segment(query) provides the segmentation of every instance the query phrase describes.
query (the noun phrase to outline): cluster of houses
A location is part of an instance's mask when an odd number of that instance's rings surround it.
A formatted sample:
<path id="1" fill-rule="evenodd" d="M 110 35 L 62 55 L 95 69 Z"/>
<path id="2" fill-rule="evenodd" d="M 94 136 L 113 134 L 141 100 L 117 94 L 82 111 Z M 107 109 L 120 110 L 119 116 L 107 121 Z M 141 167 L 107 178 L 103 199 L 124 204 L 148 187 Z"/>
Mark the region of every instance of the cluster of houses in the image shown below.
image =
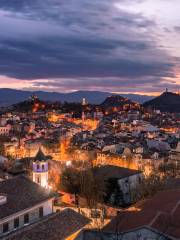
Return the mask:
<path id="1" fill-rule="evenodd" d="M 151 198 L 132 207 L 134 195 L 144 179 L 161 166 L 172 163 L 178 170 L 180 166 L 180 118 L 171 114 L 162 114 L 158 111 L 152 112 L 145 112 L 133 108 L 128 110 L 115 111 L 108 113 L 99 111 L 88 113 L 82 112 L 82 119 L 72 120 L 72 113 L 62 114 L 44 111 L 29 113 L 4 113 L 0 119 L 0 224 L 0 240 L 34 240 L 38 239 L 49 240 L 88 240 L 93 239 L 100 240 L 117 239 L 129 240 L 162 239 L 160 240 L 180 239 L 179 211 L 180 207 L 180 184 L 179 180 Z M 93 168 L 93 173 L 106 184 L 106 204 L 103 208 L 99 202 L 98 209 L 87 209 L 87 205 L 82 207 L 69 201 L 62 203 L 69 194 L 64 193 L 65 197 L 53 192 L 52 187 L 49 182 L 50 178 L 63 168 L 75 167 L 78 162 L 85 172 L 89 167 Z M 99 230 L 93 219 L 97 219 L 102 223 Z M 87 120 L 89 121 L 88 126 L 92 129 L 87 129 Z"/>
<path id="2" fill-rule="evenodd" d="M 78 148 L 82 150 L 95 151 L 96 155 L 96 159 L 94 161 L 94 165 L 107 165 L 107 164 L 141 170 L 145 172 L 146 175 L 149 175 L 154 169 L 158 169 L 159 165 L 165 164 L 172 163 L 178 166 L 180 161 L 179 152 L 180 151 L 179 146 L 180 131 L 178 127 L 174 133 L 165 131 L 159 126 L 153 126 L 150 122 L 142 120 L 143 119 L 138 120 L 128 121 L 120 116 L 116 116 L 114 119 L 113 116 L 109 116 L 104 119 L 96 130 L 92 132 L 82 132 L 75 135 L 73 139 L 75 144 Z M 176 125 L 179 126 L 178 120 Z"/>
<path id="3" fill-rule="evenodd" d="M 171 185 L 151 198 L 143 202 L 137 204 L 133 207 L 122 209 L 115 209 L 117 210 L 114 216 L 109 217 L 99 229 L 96 224 L 92 224 L 93 219 L 92 212 L 89 216 L 79 208 L 75 208 L 68 206 L 61 208 L 57 208 L 55 204 L 56 194 L 51 191 L 48 187 L 48 160 L 40 149 L 33 161 L 33 178 L 31 179 L 21 175 L 12 178 L 6 179 L 0 182 L 0 239 L 5 240 L 37 240 L 41 239 L 46 240 L 89 240 L 94 239 L 98 240 L 121 239 L 125 240 L 136 239 L 149 239 L 176 240 L 180 238 L 179 212 L 180 208 L 180 183 L 178 179 Z M 122 190 L 126 193 L 126 199 L 128 202 L 128 196 L 129 186 L 133 187 L 143 180 L 141 173 L 135 170 L 121 169 L 114 167 L 111 174 L 112 167 L 107 166 L 96 170 L 102 176 L 106 176 L 107 179 L 113 175 L 115 179 L 118 179 L 118 184 L 122 186 Z M 109 207 L 106 208 L 112 213 L 113 209 Z"/>

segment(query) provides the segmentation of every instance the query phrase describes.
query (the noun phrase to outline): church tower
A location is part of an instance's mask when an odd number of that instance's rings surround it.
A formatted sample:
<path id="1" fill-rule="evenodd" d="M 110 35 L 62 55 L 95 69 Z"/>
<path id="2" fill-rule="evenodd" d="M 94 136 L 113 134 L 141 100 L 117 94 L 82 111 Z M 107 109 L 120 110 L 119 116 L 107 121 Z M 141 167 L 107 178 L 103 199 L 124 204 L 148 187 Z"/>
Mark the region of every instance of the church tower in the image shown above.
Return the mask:
<path id="1" fill-rule="evenodd" d="M 87 102 L 85 98 L 83 98 L 82 101 L 82 123 L 84 123 L 86 115 L 85 116 L 86 105 L 87 107 Z"/>
<path id="2" fill-rule="evenodd" d="M 48 160 L 47 158 L 42 151 L 41 148 L 40 148 L 37 154 L 33 160 L 33 181 L 45 188 L 48 188 Z"/>

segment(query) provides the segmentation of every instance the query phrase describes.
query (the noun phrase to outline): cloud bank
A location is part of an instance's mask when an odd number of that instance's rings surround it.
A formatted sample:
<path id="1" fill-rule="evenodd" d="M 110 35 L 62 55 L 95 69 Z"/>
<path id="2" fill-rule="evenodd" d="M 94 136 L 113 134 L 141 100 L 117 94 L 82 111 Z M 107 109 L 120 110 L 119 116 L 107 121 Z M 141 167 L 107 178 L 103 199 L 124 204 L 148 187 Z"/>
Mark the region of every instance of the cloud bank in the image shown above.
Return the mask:
<path id="1" fill-rule="evenodd" d="M 14 79 L 18 81 L 18 86 L 26 82 L 26 87 L 32 89 L 40 89 L 61 91 L 84 90 L 100 90 L 116 92 L 137 92 L 158 92 L 163 90 L 167 87 L 174 89 L 178 88 L 179 82 L 177 75 L 180 56 L 176 56 L 171 53 L 168 46 L 165 46 L 161 41 L 163 34 L 159 29 L 159 23 L 154 19 L 146 16 L 145 12 L 129 11 L 128 8 L 129 4 L 134 5 L 143 3 L 143 0 L 123 0 L 119 1 L 95 0 L 91 1 L 87 0 L 16 0 L 11 1 L 0 0 L 0 27 L 1 31 L 0 42 L 0 86 L 4 84 L 3 75 L 9 84 L 12 80 L 12 87 L 16 87 Z M 172 29 L 177 35 L 179 31 L 179 27 L 175 24 Z"/>

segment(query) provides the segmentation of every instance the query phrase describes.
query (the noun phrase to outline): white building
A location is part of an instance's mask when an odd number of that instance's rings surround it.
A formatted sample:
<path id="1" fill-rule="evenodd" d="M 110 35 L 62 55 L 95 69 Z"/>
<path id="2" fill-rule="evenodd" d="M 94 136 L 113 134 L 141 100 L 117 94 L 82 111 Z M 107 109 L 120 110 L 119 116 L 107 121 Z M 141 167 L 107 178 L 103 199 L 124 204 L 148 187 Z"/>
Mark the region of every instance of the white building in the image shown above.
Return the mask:
<path id="1" fill-rule="evenodd" d="M 40 148 L 36 156 L 33 161 L 33 181 L 41 186 L 45 188 L 48 188 L 48 160 L 46 156 L 44 154 Z"/>
<path id="2" fill-rule="evenodd" d="M 54 197 L 47 191 L 23 176 L 20 176 L 13 178 L 0 182 L 0 238 L 12 232 L 30 224 L 37 221 L 47 215 L 52 214 L 53 210 L 53 201 Z"/>
<path id="3" fill-rule="evenodd" d="M 110 203 L 114 205 L 122 206 L 131 204 L 133 199 L 132 199 L 134 192 L 142 181 L 144 177 L 142 171 L 129 169 L 127 168 L 120 167 L 109 165 L 103 165 L 105 166 L 101 166 L 94 168 L 94 172 L 96 176 L 100 179 L 104 181 L 105 185 L 108 186 L 109 190 L 107 192 L 107 199 L 108 197 Z"/>

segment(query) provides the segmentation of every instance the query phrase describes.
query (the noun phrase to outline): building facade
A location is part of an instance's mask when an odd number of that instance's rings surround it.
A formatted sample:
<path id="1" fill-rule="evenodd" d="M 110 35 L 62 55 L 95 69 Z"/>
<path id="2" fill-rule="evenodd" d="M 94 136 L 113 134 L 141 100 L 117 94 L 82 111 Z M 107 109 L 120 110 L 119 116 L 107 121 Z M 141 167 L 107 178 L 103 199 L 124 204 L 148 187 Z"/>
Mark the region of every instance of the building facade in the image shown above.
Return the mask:
<path id="1" fill-rule="evenodd" d="M 48 188 L 48 160 L 46 156 L 44 154 L 40 148 L 36 156 L 33 161 L 33 181 L 41 186 L 45 188 Z"/>
<path id="2" fill-rule="evenodd" d="M 49 192 L 30 180 L 23 176 L 20 176 L 0 182 L 0 238 L 12 232 L 35 222 L 41 219 L 45 216 L 49 215 L 53 213 L 53 202 L 54 198 Z"/>

